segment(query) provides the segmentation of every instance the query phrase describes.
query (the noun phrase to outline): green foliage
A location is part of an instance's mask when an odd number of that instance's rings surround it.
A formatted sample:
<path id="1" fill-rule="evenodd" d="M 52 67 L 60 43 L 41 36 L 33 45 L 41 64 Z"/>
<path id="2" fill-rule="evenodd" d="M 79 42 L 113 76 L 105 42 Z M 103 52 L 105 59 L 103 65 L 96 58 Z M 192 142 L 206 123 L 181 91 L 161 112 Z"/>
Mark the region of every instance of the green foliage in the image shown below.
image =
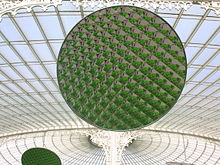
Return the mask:
<path id="1" fill-rule="evenodd" d="M 111 99 L 110 100 L 114 98 L 116 96 L 116 92 L 114 91 L 109 92 L 107 94 L 107 98 Z"/>
<path id="2" fill-rule="evenodd" d="M 107 78 L 105 83 L 107 86 L 111 86 L 113 83 L 115 79 L 113 78 Z"/>
<path id="3" fill-rule="evenodd" d="M 118 45 L 115 43 L 110 43 L 109 46 L 112 50 L 113 49 Z"/>
<path id="4" fill-rule="evenodd" d="M 112 64 L 108 64 L 104 66 L 104 71 L 108 72 L 111 71 L 111 70 L 113 66 Z"/>
<path id="5" fill-rule="evenodd" d="M 136 24 L 137 23 L 137 19 L 133 18 L 128 18 L 128 19 L 132 24 Z"/>
<path id="6" fill-rule="evenodd" d="M 118 98 L 115 98 L 114 103 L 118 106 L 122 105 L 124 101 L 124 99 L 120 97 L 116 97 Z"/>
<path id="7" fill-rule="evenodd" d="M 121 71 L 119 70 L 115 70 L 113 71 L 112 72 L 112 77 L 116 78 L 115 79 L 119 77 L 121 73 Z"/>
<path id="8" fill-rule="evenodd" d="M 122 90 L 121 92 L 120 90 L 120 95 L 124 98 L 128 97 L 130 93 L 130 91 L 128 90 Z"/>
<path id="9" fill-rule="evenodd" d="M 138 88 L 134 90 L 134 93 L 138 95 L 140 95 L 144 94 L 145 90 L 141 88 Z"/>
<path id="10" fill-rule="evenodd" d="M 152 85 L 152 81 L 142 81 L 141 84 L 144 88 L 147 88 Z"/>
<path id="11" fill-rule="evenodd" d="M 145 31 L 143 30 L 147 27 L 144 25 L 137 25 L 137 28 L 141 30 L 141 31 Z"/>
<path id="12" fill-rule="evenodd" d="M 128 89 L 133 90 L 137 85 L 137 83 L 128 82 L 126 86 Z"/>
<path id="13" fill-rule="evenodd" d="M 123 44 L 128 47 L 133 43 L 130 41 L 124 41 Z"/>
<path id="14" fill-rule="evenodd" d="M 139 68 L 142 64 L 142 62 L 140 61 L 136 61 L 132 62 L 132 64 L 135 68 Z"/>
<path id="15" fill-rule="evenodd" d="M 113 112 L 115 112 L 118 108 L 118 106 L 114 104 L 110 104 L 108 107 L 108 111 Z"/>
<path id="16" fill-rule="evenodd" d="M 110 112 L 106 111 L 105 110 L 102 114 L 102 118 L 105 120 L 109 119 L 111 114 Z"/>
<path id="17" fill-rule="evenodd" d="M 127 69 L 128 65 L 127 63 L 122 63 L 118 64 L 118 67 L 122 70 L 123 70 Z"/>
<path id="18" fill-rule="evenodd" d="M 156 38 L 156 37 L 152 39 L 154 41 L 159 44 L 162 42 L 162 38 Z"/>
<path id="19" fill-rule="evenodd" d="M 110 102 L 110 99 L 106 98 L 106 99 L 101 100 L 100 104 L 103 108 L 107 107 Z"/>
<path id="20" fill-rule="evenodd" d="M 148 21 L 146 22 L 151 22 L 152 21 L 152 17 L 144 17 L 144 20 Z"/>
<path id="21" fill-rule="evenodd" d="M 134 56 L 128 55 L 127 56 L 126 55 L 124 59 L 129 62 L 132 62 L 134 58 Z"/>
<path id="22" fill-rule="evenodd" d="M 149 54 L 139 54 L 139 57 L 144 61 L 149 58 Z"/>
<path id="23" fill-rule="evenodd" d="M 110 58 L 110 62 L 112 62 L 114 64 L 116 64 L 119 60 L 121 58 L 117 57 L 112 57 Z"/>
<path id="24" fill-rule="evenodd" d="M 152 26 L 156 28 L 158 28 L 162 25 L 158 23 L 157 23 L 153 23 Z"/>
<path id="25" fill-rule="evenodd" d="M 102 94 L 105 94 L 109 88 L 107 85 L 103 85 L 99 88 L 99 92 Z"/>
<path id="26" fill-rule="evenodd" d="M 121 90 L 122 86 L 121 84 L 115 84 L 112 88 L 115 92 L 119 92 Z"/>
<path id="27" fill-rule="evenodd" d="M 96 79 L 92 81 L 91 86 L 95 88 L 97 87 L 100 82 L 100 80 Z"/>
<path id="28" fill-rule="evenodd" d="M 161 33 L 165 35 L 168 35 L 169 31 L 170 30 L 161 29 L 163 30 L 160 30 Z"/>
<path id="29" fill-rule="evenodd" d="M 127 69 L 126 72 L 126 74 L 130 75 L 128 76 L 133 76 L 135 74 L 136 70 L 134 69 Z"/>
<path id="30" fill-rule="evenodd" d="M 144 11 L 140 9 L 136 11 L 137 13 L 137 14 L 141 15 L 145 12 Z"/>
<path id="31" fill-rule="evenodd" d="M 136 96 L 130 96 L 126 99 L 131 103 L 136 103 L 138 101 L 138 97 Z"/>
<path id="32" fill-rule="evenodd" d="M 144 77 L 144 75 L 134 75 L 133 78 L 135 81 L 140 82 Z"/>
<path id="33" fill-rule="evenodd" d="M 115 52 L 117 52 L 117 54 L 121 55 L 119 56 L 124 56 L 126 51 L 122 49 L 119 49 Z"/>
<path id="34" fill-rule="evenodd" d="M 160 72 L 165 70 L 165 66 L 158 65 L 157 64 L 154 68 L 158 71 Z"/>
<path id="35" fill-rule="evenodd" d="M 128 32 L 132 29 L 129 27 L 123 26 L 121 27 L 123 31 Z"/>
<path id="36" fill-rule="evenodd" d="M 157 61 L 158 60 L 149 59 L 148 58 L 146 62 L 150 65 L 152 66 L 156 65 Z"/>
<path id="37" fill-rule="evenodd" d="M 151 52 L 152 51 L 155 49 L 155 46 L 149 45 L 145 47 L 147 48 L 146 49 Z"/>
<path id="38" fill-rule="evenodd" d="M 146 45 L 148 41 L 143 39 L 138 39 L 138 43 L 139 43 L 144 46 L 145 45 Z"/>
<path id="39" fill-rule="evenodd" d="M 128 14 L 129 13 L 123 12 L 119 14 L 123 15 L 122 16 L 126 17 Z"/>
<path id="40" fill-rule="evenodd" d="M 126 113 L 122 110 L 117 110 L 115 113 L 116 116 L 120 118 L 124 116 L 125 114 Z"/>
<path id="41" fill-rule="evenodd" d="M 144 74 L 148 74 L 151 70 L 151 68 L 147 67 L 143 67 L 139 69 L 141 70 L 140 71 Z"/>
<path id="42" fill-rule="evenodd" d="M 127 83 L 129 79 L 129 77 L 127 76 L 123 76 L 119 78 L 119 82 L 123 84 Z"/>
<path id="43" fill-rule="evenodd" d="M 155 32 L 147 31 L 144 33 L 149 37 L 153 37 L 154 33 Z"/>

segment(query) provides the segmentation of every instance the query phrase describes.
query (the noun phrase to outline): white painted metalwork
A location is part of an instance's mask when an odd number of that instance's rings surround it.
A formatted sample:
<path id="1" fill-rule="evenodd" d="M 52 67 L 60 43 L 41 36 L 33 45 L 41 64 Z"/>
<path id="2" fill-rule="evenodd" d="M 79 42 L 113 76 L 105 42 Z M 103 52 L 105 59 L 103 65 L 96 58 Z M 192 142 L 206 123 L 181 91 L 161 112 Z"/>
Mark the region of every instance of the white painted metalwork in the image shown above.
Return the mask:
<path id="1" fill-rule="evenodd" d="M 195 1 L 191 0 L 144 0 L 146 1 L 140 0 L 119 0 L 115 1 L 109 0 L 105 1 L 101 0 L 70 0 L 74 6 L 78 7 L 82 6 L 83 8 L 92 7 L 99 7 L 99 8 L 122 4 L 133 5 L 146 8 L 151 8 L 151 7 L 155 9 L 159 8 L 160 9 L 167 9 L 165 8 L 171 9 L 176 8 L 174 9 L 180 10 L 182 9 L 187 10 L 194 3 L 200 4 L 201 6 L 207 10 L 210 9 L 215 10 L 216 14 L 220 14 L 220 2 L 214 0 L 212 1 L 204 0 L 206 1 L 199 0 Z M 31 11 L 33 7 L 38 6 L 42 7 L 44 11 L 50 6 L 54 6 L 56 7 L 61 4 L 63 0 L 0 0 L 0 20 L 3 15 L 7 13 L 11 13 L 13 16 L 16 15 L 18 9 L 25 8 L 26 8 L 29 13 Z"/>
<path id="2" fill-rule="evenodd" d="M 123 132 L 105 131 L 99 131 L 91 135 L 91 138 L 92 142 L 103 148 L 105 152 L 106 156 L 106 165 L 119 165 L 121 164 L 121 160 L 122 152 L 124 151 L 125 147 L 128 147 L 132 142 L 134 140 L 143 135 L 143 133 L 139 131 L 129 131 Z"/>
<path id="3" fill-rule="evenodd" d="M 83 17 L 100 8 L 99 2 L 89 2 L 91 6 L 76 3 L 76 1 L 34 1 L 0 1 L 0 13 L 2 20 L 0 24 L 0 128 L 0 164 L 6 165 L 19 164 L 21 155 L 24 151 L 32 147 L 45 147 L 59 154 L 64 164 L 97 165 L 104 165 L 107 159 L 112 161 L 101 148 L 90 145 L 87 137 L 96 134 L 100 131 L 78 118 L 69 108 L 61 96 L 57 83 L 56 70 L 56 62 L 60 47 L 66 35 L 75 24 Z M 153 125 L 138 131 L 144 133 L 142 137 L 138 138 L 122 152 L 122 164 L 130 165 L 137 164 L 142 165 L 151 164 L 160 165 L 169 162 L 182 162 L 194 164 L 220 165 L 220 150 L 219 146 L 220 134 L 220 33 L 220 16 L 216 14 L 219 10 L 219 1 L 193 1 L 199 4 L 194 4 L 190 1 L 184 1 L 181 7 L 173 5 L 178 1 L 173 0 L 168 2 L 149 0 L 142 3 L 135 1 L 134 5 L 142 5 L 164 18 L 170 25 L 174 27 L 183 42 L 186 51 L 188 68 L 188 75 L 182 95 L 169 113 Z M 46 11 L 42 10 L 42 6 L 49 6 Z M 147 1 L 152 5 L 146 7 Z M 125 140 L 130 138 L 129 133 Z M 79 8 L 73 5 L 81 5 Z M 157 4 L 162 4 L 159 8 Z"/>

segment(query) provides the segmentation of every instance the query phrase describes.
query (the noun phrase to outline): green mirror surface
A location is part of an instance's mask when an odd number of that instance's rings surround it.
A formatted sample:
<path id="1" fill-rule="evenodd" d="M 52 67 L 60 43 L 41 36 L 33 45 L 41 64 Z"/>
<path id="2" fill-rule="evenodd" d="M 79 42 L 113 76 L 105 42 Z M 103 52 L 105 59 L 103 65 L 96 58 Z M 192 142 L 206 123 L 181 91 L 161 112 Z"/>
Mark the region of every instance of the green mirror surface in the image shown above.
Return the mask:
<path id="1" fill-rule="evenodd" d="M 74 113 L 89 123 L 97 127 L 110 130 L 130 130 L 140 128 L 151 124 L 159 119 L 163 116 L 171 109 L 178 99 L 185 84 L 186 72 L 186 58 L 184 49 L 182 43 L 176 33 L 167 22 L 157 15 L 145 9 L 132 6 L 116 6 L 103 9 L 95 12 L 85 17 L 76 25 L 72 29 L 65 39 L 59 54 L 57 66 L 57 73 L 60 90 L 65 100 Z"/>
<path id="2" fill-rule="evenodd" d="M 59 157 L 53 152 L 47 149 L 41 148 L 33 148 L 24 152 L 22 156 L 22 165 L 61 165 L 61 161 Z"/>

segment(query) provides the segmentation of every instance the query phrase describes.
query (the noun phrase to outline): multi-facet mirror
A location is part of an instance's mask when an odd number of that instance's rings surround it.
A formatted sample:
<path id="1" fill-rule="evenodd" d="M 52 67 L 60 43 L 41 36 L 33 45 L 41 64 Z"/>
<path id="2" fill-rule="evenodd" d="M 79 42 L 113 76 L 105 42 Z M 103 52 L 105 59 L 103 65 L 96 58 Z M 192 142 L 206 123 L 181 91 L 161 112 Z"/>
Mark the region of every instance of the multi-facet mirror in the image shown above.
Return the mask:
<path id="1" fill-rule="evenodd" d="M 70 32 L 65 39 L 59 54 L 57 67 L 58 81 L 61 92 L 65 100 L 74 113 L 89 123 L 100 128 L 112 130 L 128 130 L 140 128 L 151 124 L 159 119 L 163 116 L 171 109 L 178 99 L 185 84 L 186 72 L 186 58 L 183 46 L 178 36 L 169 24 L 159 16 L 145 9 L 132 6 L 116 6 L 103 9 L 95 12 L 87 16 L 78 23 Z"/>

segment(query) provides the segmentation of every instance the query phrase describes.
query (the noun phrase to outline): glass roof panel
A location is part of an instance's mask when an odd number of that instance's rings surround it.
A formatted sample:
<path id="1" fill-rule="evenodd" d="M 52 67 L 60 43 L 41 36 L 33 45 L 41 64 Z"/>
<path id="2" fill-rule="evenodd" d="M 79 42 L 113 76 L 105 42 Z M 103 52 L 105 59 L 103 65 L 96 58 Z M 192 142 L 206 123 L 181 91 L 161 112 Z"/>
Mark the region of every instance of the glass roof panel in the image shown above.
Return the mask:
<path id="1" fill-rule="evenodd" d="M 187 46 L 185 49 L 187 59 L 187 63 L 189 63 L 194 56 L 200 49 L 201 48 L 195 47 Z"/>
<path id="2" fill-rule="evenodd" d="M 193 81 L 200 81 L 206 77 L 211 71 L 212 73 L 212 70 L 207 69 L 203 69 L 197 76 L 193 78 Z"/>
<path id="3" fill-rule="evenodd" d="M 211 87 L 210 87 L 202 93 L 203 95 L 207 96 L 213 92 L 219 89 L 219 87 L 213 86 Z"/>
<path id="4" fill-rule="evenodd" d="M 207 65 L 216 66 L 220 66 L 220 50 L 216 50 L 216 52 L 218 52 L 217 56 Z"/>
<path id="5" fill-rule="evenodd" d="M 205 81 L 209 82 L 214 82 L 219 79 L 220 79 L 220 70 L 217 70 L 219 71 L 215 71 L 217 72 L 213 74 L 210 78 Z"/>
<path id="6" fill-rule="evenodd" d="M 35 99 L 39 102 L 42 103 L 40 102 L 45 102 L 45 101 L 42 97 L 42 96 L 38 94 L 31 95 L 35 98 L 33 99 Z"/>
<path id="7" fill-rule="evenodd" d="M 189 93 L 195 95 L 196 95 L 200 93 L 202 91 L 208 87 L 205 85 L 197 85 L 198 87 L 194 89 Z"/>
<path id="8" fill-rule="evenodd" d="M 219 98 L 220 96 L 220 90 L 217 91 L 219 92 L 217 92 L 212 95 Z M 220 85 L 220 84 L 219 83 L 219 85 Z"/>
<path id="9" fill-rule="evenodd" d="M 36 101 L 35 101 L 30 97 L 26 95 L 23 95 L 22 98 L 23 98 L 30 104 L 36 103 Z"/>
<path id="10" fill-rule="evenodd" d="M 3 64 L 5 64 L 5 62 L 0 56 L 0 65 Z"/>
<path id="11" fill-rule="evenodd" d="M 30 86 L 30 85 L 25 82 L 17 82 L 17 84 L 23 88 L 26 92 L 35 92 Z"/>
<path id="12" fill-rule="evenodd" d="M 185 19 L 188 17 L 182 17 L 182 20 L 181 18 L 178 24 L 177 23 L 176 31 L 180 38 L 181 38 L 182 42 L 186 41 L 190 34 L 191 34 L 192 30 L 193 29 L 194 29 L 199 20 L 191 19 Z"/>
<path id="13" fill-rule="evenodd" d="M 220 25 L 220 21 L 204 21 L 203 23 L 195 35 L 192 40 L 192 42 L 199 43 L 203 43 L 207 41 L 217 28 L 219 28 Z"/>
<path id="14" fill-rule="evenodd" d="M 34 20 L 32 16 L 28 17 L 27 16 L 25 17 L 17 17 L 15 18 L 17 23 L 18 23 L 19 27 L 20 27 L 27 38 L 29 40 L 43 40 L 43 38 L 38 27 L 37 26 L 37 25 Z"/>
<path id="15" fill-rule="evenodd" d="M 26 66 L 22 66 L 21 65 L 17 66 L 14 66 L 21 74 L 24 78 L 29 79 L 35 78 L 31 72 L 30 72 Z"/>
<path id="16" fill-rule="evenodd" d="M 44 87 L 43 87 L 39 81 L 35 80 L 36 81 L 29 81 L 35 88 L 36 89 L 40 92 L 42 92 L 46 91 Z"/>
<path id="17" fill-rule="evenodd" d="M 209 43 L 212 44 L 216 44 L 220 45 L 220 34 L 219 32 L 217 36 L 215 36 L 215 38 Z"/>
<path id="18" fill-rule="evenodd" d="M 17 50 L 19 54 L 25 61 L 30 62 L 37 61 L 36 57 L 35 57 L 27 45 L 14 45 L 15 49 Z"/>
<path id="19" fill-rule="evenodd" d="M 3 98 L 0 98 L 0 105 L 4 105 L 5 106 L 10 104 L 5 101 L 1 99 Z M 0 112 L 1 113 L 2 113 L 1 109 Z M 2 96 L 1 95 L 1 97 L 2 97 Z"/>
<path id="20" fill-rule="evenodd" d="M 193 84 L 189 84 L 189 83 L 185 85 L 183 89 L 182 94 L 185 94 L 197 85 Z"/>
<path id="21" fill-rule="evenodd" d="M 10 89 L 14 91 L 14 93 L 21 93 L 23 92 L 19 89 L 21 88 L 18 88 L 15 84 L 11 83 L 6 83 L 5 85 L 10 88 Z"/>
<path id="22" fill-rule="evenodd" d="M 64 25 L 65 30 L 68 34 L 69 32 L 73 27 L 73 26 L 81 20 L 81 15 L 71 15 L 73 14 L 66 16 L 68 15 L 65 15 L 61 13 L 61 18 Z"/>
<path id="23" fill-rule="evenodd" d="M 215 108 L 212 109 L 212 107 L 215 107 L 216 105 L 220 105 L 220 100 L 216 100 L 218 99 L 214 100 L 210 103 L 206 105 L 205 106 L 205 107 L 210 108 L 213 110 L 215 110 Z M 218 113 L 215 114 L 218 115 Z M 218 109 L 218 108 L 217 107 L 217 109 Z M 220 113 L 220 112 L 219 111 L 219 113 Z"/>
<path id="24" fill-rule="evenodd" d="M 190 100 L 187 104 L 187 105 L 191 106 L 198 102 L 202 100 L 204 98 L 201 98 L 197 97 L 199 98 L 194 98 Z"/>
<path id="25" fill-rule="evenodd" d="M 8 17 L 5 17 L 0 23 L 0 27 L 1 31 L 9 41 L 23 41 L 23 38 L 22 37 L 12 22 Z M 7 28 L 10 27 L 10 30 Z"/>
<path id="26" fill-rule="evenodd" d="M 161 13 L 157 15 L 161 16 L 164 20 L 166 20 L 172 27 L 175 21 L 176 21 L 177 15 L 173 15 Z"/>
<path id="27" fill-rule="evenodd" d="M 197 71 L 199 70 L 195 68 L 188 68 L 187 71 L 187 76 L 186 80 L 190 79 L 191 76 Z"/>
<path id="28" fill-rule="evenodd" d="M 45 71 L 42 67 L 41 65 L 30 65 L 30 66 L 35 73 L 39 78 L 48 78 L 48 76 Z"/>
<path id="29" fill-rule="evenodd" d="M 205 9 L 202 8 L 198 5 L 194 5 L 192 6 L 188 9 L 186 11 L 185 10 L 183 14 L 187 14 L 198 15 L 203 15 L 205 13 Z"/>
<path id="30" fill-rule="evenodd" d="M 2 66 L 1 69 L 3 72 L 9 76 L 10 74 L 10 78 L 14 80 L 19 79 L 21 79 L 21 77 L 16 73 L 15 72 L 11 67 L 7 66 Z"/>
<path id="31" fill-rule="evenodd" d="M 0 54 L 1 54 L 11 63 L 21 62 L 21 61 L 15 54 L 9 46 L 5 45 L 1 46 L 0 47 Z"/>
<path id="32" fill-rule="evenodd" d="M 0 45 L 2 41 L 3 43 L 4 41 L 0 35 Z"/>
<path id="33" fill-rule="evenodd" d="M 58 89 L 57 90 L 56 85 L 55 87 L 52 81 L 43 81 L 43 82 L 47 88 L 51 91 L 57 91 Z"/>
<path id="34" fill-rule="evenodd" d="M 1 84 L 0 83 L 0 88 L 1 86 L 0 90 L 5 93 L 8 94 L 13 92 L 7 88 L 7 84 L 6 87 Z M 6 84 L 4 83 L 3 83 L 4 85 Z"/>
<path id="35" fill-rule="evenodd" d="M 45 44 L 32 44 L 32 46 L 35 50 L 35 51 L 42 61 L 52 61 L 54 60 L 52 55 L 47 45 Z"/>
<path id="36" fill-rule="evenodd" d="M 37 17 L 46 35 L 48 39 L 62 39 L 64 37 L 61 30 L 60 26 L 58 26 L 56 25 L 60 25 L 59 24 L 57 16 L 49 16 L 50 15 L 52 14 L 47 14 L 48 16 L 39 16 Z"/>
<path id="37" fill-rule="evenodd" d="M 56 56 L 58 58 L 59 53 L 62 43 L 62 42 L 53 43 L 51 42 L 50 44 L 52 48 L 53 49 Z"/>
<path id="38" fill-rule="evenodd" d="M 199 56 L 192 64 L 194 64 L 203 65 L 207 60 L 208 59 L 213 55 L 214 52 L 215 54 L 216 50 L 217 49 L 210 49 L 206 48 Z M 220 65 L 220 62 L 219 63 Z"/>
<path id="39" fill-rule="evenodd" d="M 2 81 L 4 81 L 9 80 L 1 73 L 3 72 L 0 72 L 0 80 Z M 1 66 L 0 65 L 0 70 L 1 70 Z"/>
<path id="40" fill-rule="evenodd" d="M 55 78 L 57 77 L 57 71 L 56 64 L 49 64 L 45 65 L 45 66 L 49 72 L 52 77 Z"/>

